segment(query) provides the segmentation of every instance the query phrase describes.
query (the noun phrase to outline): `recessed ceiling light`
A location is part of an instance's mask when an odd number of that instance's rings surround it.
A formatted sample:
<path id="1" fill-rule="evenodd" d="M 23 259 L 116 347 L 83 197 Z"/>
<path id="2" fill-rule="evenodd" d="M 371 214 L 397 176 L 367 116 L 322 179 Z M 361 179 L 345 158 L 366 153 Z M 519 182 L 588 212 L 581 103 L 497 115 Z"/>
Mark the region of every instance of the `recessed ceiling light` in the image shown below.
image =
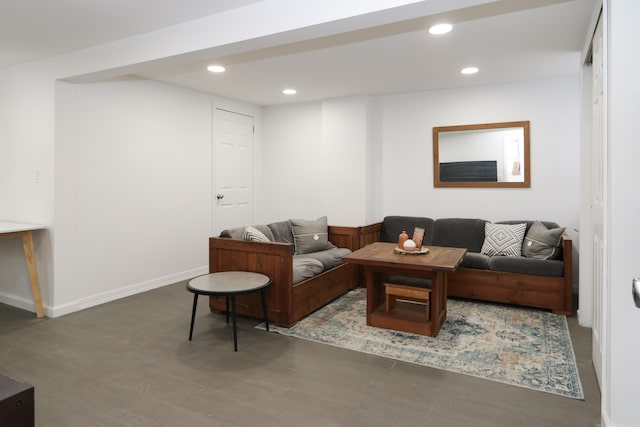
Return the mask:
<path id="1" fill-rule="evenodd" d="M 294 89 L 290 88 L 282 90 L 284 91 L 281 92 L 286 95 L 293 95 L 297 93 L 298 92 Z"/>
<path id="2" fill-rule="evenodd" d="M 460 72 L 463 74 L 474 74 L 478 72 L 480 70 L 476 67 L 465 67 L 467 68 L 463 68 Z"/>
<path id="3" fill-rule="evenodd" d="M 208 66 L 207 68 L 210 72 L 217 73 L 221 73 L 226 71 L 225 67 L 220 65 L 210 65 L 212 66 Z"/>
<path id="4" fill-rule="evenodd" d="M 438 35 L 445 34 L 451 31 L 453 27 L 452 26 L 451 24 L 445 23 L 441 23 L 443 24 L 438 24 L 433 26 L 429 28 L 429 33 L 434 35 Z"/>

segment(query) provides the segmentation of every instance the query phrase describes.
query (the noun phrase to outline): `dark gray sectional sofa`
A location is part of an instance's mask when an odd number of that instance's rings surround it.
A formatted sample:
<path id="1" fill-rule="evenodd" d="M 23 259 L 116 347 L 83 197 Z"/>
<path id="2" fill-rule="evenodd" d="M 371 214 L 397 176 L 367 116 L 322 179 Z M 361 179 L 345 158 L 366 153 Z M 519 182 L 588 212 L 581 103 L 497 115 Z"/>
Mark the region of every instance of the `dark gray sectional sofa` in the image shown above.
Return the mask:
<path id="1" fill-rule="evenodd" d="M 489 223 L 489 227 L 498 228 L 485 219 L 451 218 L 432 219 L 425 217 L 397 216 L 388 216 L 380 223 L 362 227 L 362 243 L 366 244 L 374 241 L 397 242 L 399 233 L 404 230 L 411 236 L 415 227 L 425 228 L 423 245 L 443 246 L 464 248 L 468 250 L 458 270 L 449 276 L 447 296 L 467 298 L 549 309 L 558 314 L 570 315 L 572 311 L 572 243 L 570 238 L 558 224 L 546 221 L 535 222 L 530 220 L 516 221 L 501 221 L 494 224 L 527 224 L 523 235 L 530 238 L 524 240 L 525 244 L 522 250 L 525 254 L 517 256 L 487 255 L 482 253 L 485 240 L 485 224 Z M 421 279 L 394 277 L 393 281 L 421 286 L 429 286 L 429 278 Z M 553 248 L 541 241 L 548 237 L 547 235 L 557 235 L 557 247 Z M 544 245 L 540 252 L 534 252 L 539 248 Z"/>

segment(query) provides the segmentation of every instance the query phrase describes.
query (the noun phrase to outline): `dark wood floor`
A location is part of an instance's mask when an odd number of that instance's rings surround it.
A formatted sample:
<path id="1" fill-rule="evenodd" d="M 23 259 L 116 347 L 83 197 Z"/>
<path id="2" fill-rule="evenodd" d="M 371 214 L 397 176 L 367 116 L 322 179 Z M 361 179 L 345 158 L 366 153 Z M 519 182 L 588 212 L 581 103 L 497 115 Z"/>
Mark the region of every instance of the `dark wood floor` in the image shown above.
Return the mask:
<path id="1" fill-rule="evenodd" d="M 206 297 L 200 299 L 193 341 L 187 341 L 192 295 L 179 283 L 54 319 L 36 319 L 33 313 L 0 304 L 0 373 L 35 385 L 37 426 L 75 427 L 118 426 L 490 426 L 598 426 L 600 421 L 600 396 L 590 357 L 591 342 L 590 330 L 578 326 L 575 318 L 568 319 L 585 395 L 584 402 L 448 372 L 409 364 L 300 340 L 254 329 L 257 321 L 242 319 L 239 324 L 239 352 L 233 353 L 231 326 L 225 324 L 224 316 L 208 312 Z"/>

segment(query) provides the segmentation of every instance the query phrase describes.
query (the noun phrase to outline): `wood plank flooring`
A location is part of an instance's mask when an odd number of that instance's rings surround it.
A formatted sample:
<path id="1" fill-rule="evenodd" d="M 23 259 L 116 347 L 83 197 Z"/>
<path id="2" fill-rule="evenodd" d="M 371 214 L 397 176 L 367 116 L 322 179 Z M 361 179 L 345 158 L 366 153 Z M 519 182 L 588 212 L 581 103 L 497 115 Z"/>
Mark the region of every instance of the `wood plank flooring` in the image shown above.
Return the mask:
<path id="1" fill-rule="evenodd" d="M 257 321 L 241 318 L 238 327 L 238 353 L 233 352 L 232 330 L 222 315 L 209 312 L 206 298 L 200 298 L 193 339 L 188 341 L 192 296 L 182 282 L 54 319 L 37 319 L 33 313 L 0 304 L 0 372 L 35 386 L 36 426 L 74 427 L 111 426 L 435 426 L 536 426 L 571 427 L 598 426 L 600 422 L 600 395 L 590 358 L 591 344 L 590 329 L 578 327 L 575 317 L 568 320 L 585 393 L 584 402 L 434 369 L 422 367 L 287 337 L 254 329 Z"/>

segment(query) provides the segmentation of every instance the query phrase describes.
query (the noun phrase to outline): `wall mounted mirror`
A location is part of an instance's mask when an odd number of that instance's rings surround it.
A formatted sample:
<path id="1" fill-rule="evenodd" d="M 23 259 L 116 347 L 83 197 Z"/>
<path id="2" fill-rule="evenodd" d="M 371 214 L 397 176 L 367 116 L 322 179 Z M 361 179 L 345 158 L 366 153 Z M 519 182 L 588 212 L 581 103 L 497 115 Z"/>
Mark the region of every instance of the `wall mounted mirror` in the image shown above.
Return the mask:
<path id="1" fill-rule="evenodd" d="M 433 135 L 434 183 L 434 187 L 484 187 L 525 188 L 530 187 L 530 154 L 529 121 L 433 127 Z"/>

